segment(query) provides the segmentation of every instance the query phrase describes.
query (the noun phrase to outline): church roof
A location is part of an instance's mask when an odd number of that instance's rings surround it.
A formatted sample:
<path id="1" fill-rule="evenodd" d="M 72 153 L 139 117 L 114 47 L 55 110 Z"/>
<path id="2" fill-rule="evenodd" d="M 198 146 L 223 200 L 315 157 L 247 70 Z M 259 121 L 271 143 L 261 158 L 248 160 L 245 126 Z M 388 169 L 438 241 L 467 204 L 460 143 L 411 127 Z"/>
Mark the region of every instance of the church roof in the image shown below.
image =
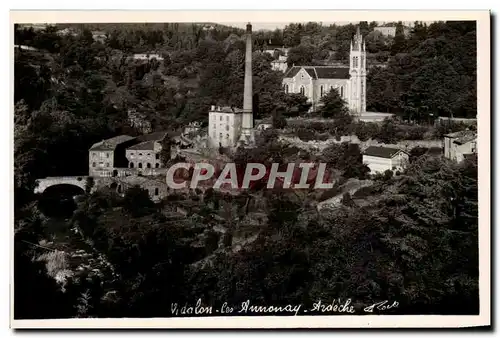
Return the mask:
<path id="1" fill-rule="evenodd" d="M 294 66 L 285 74 L 284 78 L 292 78 L 296 76 L 299 71 L 303 68 L 313 79 L 350 79 L 349 68 L 347 67 L 343 67 L 321 66 Z"/>

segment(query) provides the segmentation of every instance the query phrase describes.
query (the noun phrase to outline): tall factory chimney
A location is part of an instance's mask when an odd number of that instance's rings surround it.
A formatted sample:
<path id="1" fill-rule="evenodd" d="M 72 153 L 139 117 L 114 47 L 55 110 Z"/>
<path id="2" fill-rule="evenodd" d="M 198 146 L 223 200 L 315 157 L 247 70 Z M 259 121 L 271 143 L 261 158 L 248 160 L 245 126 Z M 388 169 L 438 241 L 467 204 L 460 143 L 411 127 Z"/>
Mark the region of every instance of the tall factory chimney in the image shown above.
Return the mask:
<path id="1" fill-rule="evenodd" d="M 241 134 L 240 141 L 242 141 L 247 145 L 252 145 L 254 142 L 253 115 L 253 106 L 252 97 L 253 93 L 252 84 L 252 27 L 249 22 L 246 27 L 246 42 L 245 65 L 244 90 L 244 94 L 242 124 Z"/>

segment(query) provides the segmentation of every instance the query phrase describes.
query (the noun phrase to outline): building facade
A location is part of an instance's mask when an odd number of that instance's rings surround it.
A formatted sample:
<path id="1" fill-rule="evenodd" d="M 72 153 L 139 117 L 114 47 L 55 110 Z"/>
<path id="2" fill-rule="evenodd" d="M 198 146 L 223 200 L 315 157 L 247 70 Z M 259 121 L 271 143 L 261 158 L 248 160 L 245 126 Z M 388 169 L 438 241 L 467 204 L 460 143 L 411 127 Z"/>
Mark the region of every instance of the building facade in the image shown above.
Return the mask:
<path id="1" fill-rule="evenodd" d="M 224 147 L 232 147 L 236 145 L 239 139 L 241 133 L 242 119 L 242 110 L 237 108 L 214 106 L 212 106 L 209 112 L 209 128 L 208 132 L 209 136 L 209 146 L 213 148 Z"/>
<path id="2" fill-rule="evenodd" d="M 445 157 L 454 161 L 460 162 L 464 160 L 467 155 L 473 154 L 477 154 L 477 133 L 473 131 L 467 130 L 457 132 L 445 135 L 444 138 L 444 153 Z"/>
<path id="3" fill-rule="evenodd" d="M 287 68 L 288 70 L 287 60 L 287 56 L 283 55 L 279 55 L 278 59 L 271 61 L 271 67 L 273 70 L 280 71 L 284 73 L 286 73 Z"/>
<path id="4" fill-rule="evenodd" d="M 121 167 L 126 167 L 127 160 L 125 156 L 126 148 L 134 144 L 135 142 L 135 138 L 127 135 L 120 135 L 94 144 L 89 150 L 89 176 L 105 177 L 113 175 L 114 168 Z"/>
<path id="5" fill-rule="evenodd" d="M 363 156 L 363 164 L 366 164 L 370 169 L 370 174 L 382 173 L 388 170 L 401 170 L 405 167 L 409 160 L 409 154 L 399 149 L 395 148 L 378 147 L 374 146 L 370 146 L 364 151 Z"/>
<path id="6" fill-rule="evenodd" d="M 126 149 L 126 157 L 128 161 L 128 169 L 135 169 L 143 175 L 154 175 L 155 171 L 150 169 L 158 169 L 164 167 L 161 157 L 161 154 L 163 147 L 162 143 L 167 136 L 167 132 L 159 132 L 145 135 L 138 137 L 138 143 Z"/>
<path id="7" fill-rule="evenodd" d="M 337 90 L 340 96 L 345 100 L 350 111 L 354 114 L 360 114 L 366 112 L 366 54 L 365 43 L 360 33 L 359 28 L 351 44 L 350 50 L 349 67 L 317 66 L 294 66 L 287 71 L 283 80 L 283 88 L 286 93 L 300 93 L 306 96 L 311 105 L 311 111 L 317 110 L 320 106 L 322 97 L 332 90 Z"/>

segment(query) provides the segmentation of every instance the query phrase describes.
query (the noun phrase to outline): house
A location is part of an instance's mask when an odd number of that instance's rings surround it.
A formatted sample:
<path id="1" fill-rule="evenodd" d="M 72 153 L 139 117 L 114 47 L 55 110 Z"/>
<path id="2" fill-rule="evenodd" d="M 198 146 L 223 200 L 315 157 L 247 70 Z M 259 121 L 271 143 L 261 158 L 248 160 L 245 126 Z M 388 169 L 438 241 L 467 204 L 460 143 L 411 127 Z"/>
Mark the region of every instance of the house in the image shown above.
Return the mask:
<path id="1" fill-rule="evenodd" d="M 284 73 L 285 73 L 288 67 L 287 62 L 287 56 L 283 55 L 279 55 L 278 59 L 271 61 L 271 68 L 274 70 L 280 71 Z"/>
<path id="2" fill-rule="evenodd" d="M 161 156 L 161 152 L 163 148 L 162 143 L 167 136 L 167 132 L 156 132 L 150 134 L 142 135 L 137 138 L 138 143 L 127 148 L 126 151 L 126 157 L 128 161 L 128 168 L 132 169 L 136 169 L 144 175 L 154 175 L 156 170 L 147 170 L 150 169 L 157 169 L 163 167 Z"/>
<path id="3" fill-rule="evenodd" d="M 125 156 L 125 149 L 136 142 L 136 138 L 126 135 L 121 135 L 93 144 L 89 151 L 89 176 L 107 177 L 114 176 L 115 168 L 126 167 L 127 165 L 127 160 Z"/>
<path id="4" fill-rule="evenodd" d="M 396 35 L 396 27 L 394 26 L 381 26 L 373 28 L 376 33 L 377 32 L 381 33 L 383 36 L 390 37 L 395 37 Z M 403 29 L 403 34 L 407 37 L 410 35 L 411 29 L 410 27 L 404 26 Z"/>
<path id="5" fill-rule="evenodd" d="M 461 131 L 444 135 L 444 156 L 449 159 L 459 162 L 463 161 L 465 156 L 471 154 L 477 153 L 477 132 L 470 130 Z"/>
<path id="6" fill-rule="evenodd" d="M 409 154 L 401 149 L 395 148 L 391 148 L 374 146 L 370 146 L 364 151 L 363 156 L 363 164 L 365 164 L 369 167 L 372 174 L 385 172 L 387 170 L 402 170 L 408 161 L 409 159 Z"/>

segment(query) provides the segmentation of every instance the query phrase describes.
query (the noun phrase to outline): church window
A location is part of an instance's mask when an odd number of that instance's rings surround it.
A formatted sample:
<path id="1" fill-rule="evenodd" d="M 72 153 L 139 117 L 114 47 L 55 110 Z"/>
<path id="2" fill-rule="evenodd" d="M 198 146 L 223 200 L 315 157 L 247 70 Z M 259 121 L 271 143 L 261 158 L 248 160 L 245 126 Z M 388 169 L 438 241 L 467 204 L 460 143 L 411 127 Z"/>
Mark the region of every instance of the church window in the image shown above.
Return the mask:
<path id="1" fill-rule="evenodd" d="M 220 117 L 220 121 L 224 120 L 223 119 L 222 114 Z"/>
<path id="2" fill-rule="evenodd" d="M 154 193 L 155 196 L 158 196 L 159 192 L 159 189 L 157 188 L 155 188 Z"/>
<path id="3" fill-rule="evenodd" d="M 139 163 L 138 166 L 138 168 L 142 168 L 142 163 Z"/>
<path id="4" fill-rule="evenodd" d="M 324 89 L 323 85 L 321 85 L 320 90 L 320 96 L 323 97 L 324 93 Z"/>
<path id="5" fill-rule="evenodd" d="M 156 168 L 159 168 L 160 166 L 159 162 L 158 164 L 157 162 L 155 165 Z"/>
<path id="6" fill-rule="evenodd" d="M 340 95 L 343 99 L 344 95 L 344 91 L 343 88 L 345 87 L 341 86 L 340 89 Z"/>
<path id="7" fill-rule="evenodd" d="M 305 95 L 305 90 L 304 86 L 301 86 L 300 89 L 300 94 Z"/>
<path id="8" fill-rule="evenodd" d="M 284 88 L 285 86 L 285 93 L 287 93 L 288 95 L 289 91 L 289 87 L 288 84 L 285 84 Z"/>
<path id="9" fill-rule="evenodd" d="M 149 163 L 147 163 L 147 168 L 151 168 L 151 164 Z"/>
<path id="10" fill-rule="evenodd" d="M 364 67 L 364 56 L 361 56 L 361 67 Z"/>
<path id="11" fill-rule="evenodd" d="M 130 162 L 130 168 L 134 168 L 134 163 L 132 162 Z"/>

